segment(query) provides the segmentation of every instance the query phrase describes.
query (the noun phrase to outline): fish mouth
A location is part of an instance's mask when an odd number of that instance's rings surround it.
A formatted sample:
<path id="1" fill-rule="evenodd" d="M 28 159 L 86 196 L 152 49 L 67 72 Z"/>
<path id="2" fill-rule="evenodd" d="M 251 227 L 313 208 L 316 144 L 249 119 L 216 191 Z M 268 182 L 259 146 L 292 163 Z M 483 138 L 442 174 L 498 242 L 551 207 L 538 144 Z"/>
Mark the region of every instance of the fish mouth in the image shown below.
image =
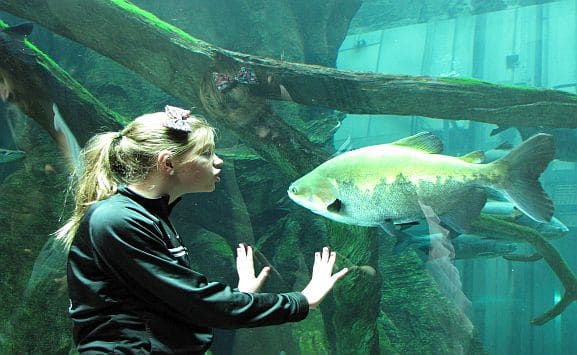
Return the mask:
<path id="1" fill-rule="evenodd" d="M 315 204 L 309 201 L 301 199 L 293 193 L 291 193 L 290 188 L 287 192 L 289 198 L 296 204 L 311 211 L 312 212 L 318 214 L 322 214 L 327 212 L 322 210 L 318 208 Z"/>
<path id="2" fill-rule="evenodd" d="M 305 208 L 316 214 L 322 215 L 331 214 L 337 214 L 341 211 L 342 207 L 342 202 L 339 198 L 334 198 L 330 203 L 326 203 L 318 198 L 314 198 L 303 196 L 302 189 L 299 189 L 299 186 L 293 183 L 288 187 L 287 193 L 288 197 L 295 203 L 300 206 Z"/>
<path id="3" fill-rule="evenodd" d="M 293 185 L 292 185 L 288 188 L 287 193 L 288 197 L 294 202 L 297 204 L 302 206 L 303 204 L 302 200 L 301 202 L 300 200 L 296 194 L 296 191 Z"/>

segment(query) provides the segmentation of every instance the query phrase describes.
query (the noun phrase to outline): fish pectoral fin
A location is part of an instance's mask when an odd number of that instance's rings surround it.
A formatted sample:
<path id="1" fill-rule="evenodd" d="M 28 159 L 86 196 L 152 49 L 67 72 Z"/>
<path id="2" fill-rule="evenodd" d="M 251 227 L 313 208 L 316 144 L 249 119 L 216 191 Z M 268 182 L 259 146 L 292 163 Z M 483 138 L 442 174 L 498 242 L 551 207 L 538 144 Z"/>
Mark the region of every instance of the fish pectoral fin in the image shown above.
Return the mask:
<path id="1" fill-rule="evenodd" d="M 461 199 L 459 203 L 455 204 L 451 210 L 443 215 L 439 216 L 440 220 L 452 229 L 458 233 L 466 233 L 470 230 L 472 221 L 476 219 L 479 216 L 482 209 L 486 202 L 486 190 L 479 188 L 473 188 L 468 190 L 466 194 L 467 198 Z"/>
<path id="2" fill-rule="evenodd" d="M 413 226 L 420 225 L 420 222 L 418 221 L 412 221 L 414 222 L 410 222 L 399 224 L 400 229 L 403 230 L 407 229 Z"/>
<path id="3" fill-rule="evenodd" d="M 332 203 L 327 206 L 327 211 L 335 213 L 340 212 L 340 211 L 342 207 L 342 201 L 339 199 L 335 199 Z"/>
<path id="4" fill-rule="evenodd" d="M 432 154 L 437 154 L 442 153 L 443 148 L 443 144 L 441 140 L 436 136 L 429 132 L 424 131 L 416 134 L 396 141 L 388 144 L 412 148 L 424 152 Z"/>
<path id="5" fill-rule="evenodd" d="M 415 243 L 415 237 L 396 228 L 395 224 L 390 220 L 386 220 L 380 224 L 381 228 L 384 230 L 387 235 L 398 238 L 396 242 L 392 249 L 392 254 L 397 255 L 401 253 L 410 247 Z"/>
<path id="6" fill-rule="evenodd" d="M 393 220 L 385 220 L 384 222 L 380 223 L 381 228 L 390 236 L 398 236 L 400 232 L 400 231 L 396 229 L 395 224 L 391 221 Z"/>

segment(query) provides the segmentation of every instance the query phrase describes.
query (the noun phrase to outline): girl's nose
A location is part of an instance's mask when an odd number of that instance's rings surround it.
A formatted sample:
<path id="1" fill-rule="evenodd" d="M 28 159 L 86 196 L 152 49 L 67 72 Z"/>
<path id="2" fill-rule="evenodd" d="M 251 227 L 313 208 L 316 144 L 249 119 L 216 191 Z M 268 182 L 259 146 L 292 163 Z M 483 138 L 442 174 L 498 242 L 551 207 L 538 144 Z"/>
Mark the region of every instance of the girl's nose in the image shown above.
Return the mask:
<path id="1" fill-rule="evenodd" d="M 222 159 L 215 154 L 213 162 L 213 165 L 217 168 L 221 168 L 223 164 L 224 163 Z"/>

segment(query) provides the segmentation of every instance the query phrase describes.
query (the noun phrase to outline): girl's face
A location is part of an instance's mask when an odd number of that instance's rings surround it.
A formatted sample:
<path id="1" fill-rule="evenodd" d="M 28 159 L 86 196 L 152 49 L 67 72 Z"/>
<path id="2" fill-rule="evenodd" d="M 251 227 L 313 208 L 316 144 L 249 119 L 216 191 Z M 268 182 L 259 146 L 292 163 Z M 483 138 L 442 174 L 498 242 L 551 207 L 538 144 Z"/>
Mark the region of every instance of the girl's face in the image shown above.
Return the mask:
<path id="1" fill-rule="evenodd" d="M 190 160 L 192 153 L 187 154 L 183 158 L 183 162 L 176 165 L 175 170 L 174 177 L 176 181 L 176 185 L 180 187 L 181 191 L 179 195 L 187 193 L 202 192 L 210 192 L 214 191 L 216 183 L 220 181 L 219 173 L 221 172 L 223 161 L 214 152 L 214 147 L 209 147 L 197 157 L 193 160 Z"/>

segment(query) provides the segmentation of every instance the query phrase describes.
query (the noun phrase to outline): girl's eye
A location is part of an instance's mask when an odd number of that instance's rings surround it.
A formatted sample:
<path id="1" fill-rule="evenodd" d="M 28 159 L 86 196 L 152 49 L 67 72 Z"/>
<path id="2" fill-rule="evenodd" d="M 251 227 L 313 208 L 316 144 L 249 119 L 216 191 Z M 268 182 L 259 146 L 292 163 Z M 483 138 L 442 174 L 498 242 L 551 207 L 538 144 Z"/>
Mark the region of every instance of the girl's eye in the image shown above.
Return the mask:
<path id="1" fill-rule="evenodd" d="M 201 154 L 201 155 L 206 158 L 210 158 L 213 154 L 213 152 L 211 151 L 206 151 Z"/>

